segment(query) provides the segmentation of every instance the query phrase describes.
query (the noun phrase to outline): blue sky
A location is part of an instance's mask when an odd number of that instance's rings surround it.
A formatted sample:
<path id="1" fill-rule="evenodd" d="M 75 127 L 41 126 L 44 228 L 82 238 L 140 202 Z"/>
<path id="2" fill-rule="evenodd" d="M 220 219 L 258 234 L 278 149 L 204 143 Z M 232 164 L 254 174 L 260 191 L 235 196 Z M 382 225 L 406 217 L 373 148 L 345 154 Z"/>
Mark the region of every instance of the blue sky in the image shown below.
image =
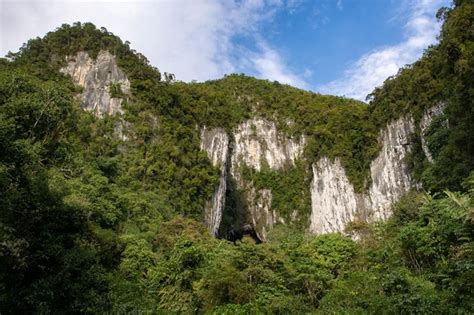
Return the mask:
<path id="1" fill-rule="evenodd" d="M 452 1 L 444 0 L 158 0 L 154 1 L 144 0 L 113 1 L 71 0 L 0 0 L 0 54 L 5 55 L 9 50 L 15 51 L 29 38 L 40 36 L 64 23 L 91 21 L 98 26 L 104 26 L 109 30 L 132 43 L 132 47 L 146 55 L 153 65 L 164 71 L 174 73 L 178 79 L 185 81 L 216 79 L 227 73 L 238 72 L 290 84 L 305 89 L 328 94 L 344 95 L 362 100 L 389 76 L 395 74 L 400 66 L 413 62 L 420 57 L 424 49 L 435 42 L 440 26 L 434 15 L 440 6 L 449 6 Z"/>
<path id="2" fill-rule="evenodd" d="M 268 34 L 268 39 L 272 45 L 276 47 L 280 45 L 283 49 L 282 53 L 289 56 L 288 61 L 295 61 L 291 66 L 309 69 L 316 75 L 311 75 L 313 84 L 322 84 L 330 80 L 335 80 L 352 60 L 356 59 L 368 51 L 381 46 L 397 43 L 403 40 L 403 21 L 396 21 L 396 13 L 399 8 L 396 1 L 370 0 L 360 1 L 348 0 L 344 2 L 325 1 L 317 5 L 310 1 L 305 2 L 293 11 L 283 11 L 276 16 L 274 31 Z"/>

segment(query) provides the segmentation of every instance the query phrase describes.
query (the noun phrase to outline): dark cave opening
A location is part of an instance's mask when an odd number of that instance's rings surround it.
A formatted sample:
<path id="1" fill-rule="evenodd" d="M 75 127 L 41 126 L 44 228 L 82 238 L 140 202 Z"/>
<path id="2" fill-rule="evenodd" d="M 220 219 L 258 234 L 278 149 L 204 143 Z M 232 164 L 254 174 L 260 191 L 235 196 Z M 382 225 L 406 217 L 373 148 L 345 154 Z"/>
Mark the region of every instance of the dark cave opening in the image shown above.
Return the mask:
<path id="1" fill-rule="evenodd" d="M 260 244 L 263 242 L 262 241 L 258 236 L 255 230 L 250 224 L 246 224 L 240 228 L 234 229 L 228 231 L 224 238 L 229 241 L 233 242 L 234 244 L 238 241 L 240 241 L 246 236 L 248 236 L 254 240 L 256 244 Z"/>

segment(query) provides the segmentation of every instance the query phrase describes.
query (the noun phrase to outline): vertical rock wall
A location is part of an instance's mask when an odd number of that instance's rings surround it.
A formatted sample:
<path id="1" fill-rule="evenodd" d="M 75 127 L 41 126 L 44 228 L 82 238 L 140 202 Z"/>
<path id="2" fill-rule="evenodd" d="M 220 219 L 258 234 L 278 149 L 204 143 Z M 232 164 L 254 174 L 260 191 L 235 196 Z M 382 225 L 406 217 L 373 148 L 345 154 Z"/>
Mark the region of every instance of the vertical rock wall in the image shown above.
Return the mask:
<path id="1" fill-rule="evenodd" d="M 411 189 L 418 187 L 411 177 L 405 160 L 412 147 L 410 140 L 416 128 L 412 117 L 403 117 L 387 125 L 381 133 L 379 139 L 382 148 L 379 154 L 370 164 L 371 185 L 366 193 L 356 193 L 339 159 L 331 160 L 325 156 L 312 166 L 313 180 L 310 187 L 312 212 L 310 218 L 310 231 L 317 234 L 344 231 L 347 224 L 357 218 L 364 220 L 373 220 L 386 219 L 391 213 L 391 205 Z M 236 182 L 238 188 L 246 192 L 248 204 L 247 210 L 254 228 L 258 236 L 265 240 L 268 229 L 277 222 L 284 222 L 271 207 L 272 194 L 270 190 L 256 191 L 253 186 L 242 179 L 239 170 L 242 164 L 259 171 L 265 165 L 276 170 L 292 164 L 301 156 L 304 146 L 304 137 L 299 141 L 287 138 L 278 132 L 274 123 L 261 119 L 254 119 L 238 125 L 233 135 L 232 142 L 222 129 L 203 130 L 201 135 L 202 149 L 207 151 L 212 163 L 221 168 L 221 177 L 208 210 L 207 221 L 212 233 L 216 235 L 222 216 L 225 203 L 226 177 L 230 175 Z M 227 169 L 231 170 L 229 175 Z M 228 149 L 232 146 L 233 150 Z"/>
<path id="2" fill-rule="evenodd" d="M 212 164 L 220 169 L 220 174 L 219 181 L 215 188 L 211 201 L 206 203 L 205 210 L 205 220 L 212 235 L 217 236 L 218 231 L 222 218 L 223 211 L 225 204 L 225 197 L 227 186 L 227 172 L 229 156 L 229 137 L 223 129 L 219 128 L 209 130 L 205 128 L 201 132 L 201 149 L 207 152 Z"/>
<path id="3" fill-rule="evenodd" d="M 251 223 L 257 236 L 261 240 L 266 240 L 268 231 L 272 226 L 278 222 L 285 223 L 281 218 L 279 218 L 276 212 L 272 207 L 272 198 L 273 198 L 271 190 L 267 189 L 258 190 L 258 191 L 251 187 L 247 194 L 247 198 L 249 203 L 248 208 L 251 220 Z"/>
<path id="4" fill-rule="evenodd" d="M 302 153 L 304 146 L 304 139 L 298 141 L 286 137 L 277 131 L 275 124 L 266 120 L 260 119 L 253 119 L 239 125 L 234 134 L 235 144 L 234 149 L 234 153 L 232 157 L 232 163 L 234 167 L 242 163 L 259 171 L 265 163 L 272 169 L 280 169 L 287 165 L 291 165 Z"/>
<path id="5" fill-rule="evenodd" d="M 366 207 L 370 209 L 373 219 L 386 219 L 391 213 L 390 207 L 394 202 L 398 201 L 400 197 L 411 189 L 417 187 L 416 183 L 412 180 L 409 169 L 405 162 L 405 158 L 412 148 L 411 137 L 415 130 L 414 120 L 410 117 L 403 117 L 389 124 L 382 132 L 379 141 L 383 146 L 378 156 L 372 162 L 370 166 L 370 173 L 372 181 L 369 191 L 369 196 Z"/>
<path id="6" fill-rule="evenodd" d="M 263 119 L 256 118 L 238 125 L 230 141 L 228 135 L 220 128 L 211 129 L 203 128 L 201 134 L 201 149 L 206 151 L 214 166 L 219 167 L 221 171 L 221 177 L 212 198 L 212 203 L 206 207 L 206 221 L 212 234 L 216 235 L 222 218 L 222 214 L 225 204 L 225 192 L 227 188 L 226 182 L 229 175 L 234 180 L 238 189 L 246 193 L 249 218 L 257 236 L 261 239 L 265 239 L 267 229 L 277 222 L 283 222 L 271 208 L 272 194 L 269 189 L 257 190 L 242 178 L 240 171 L 241 166 L 245 165 L 259 171 L 265 165 L 272 169 L 279 169 L 293 165 L 303 152 L 304 144 L 304 138 L 297 140 L 289 138 L 278 132 L 274 123 Z"/>
<path id="7" fill-rule="evenodd" d="M 312 212 L 310 218 L 310 230 L 312 233 L 319 234 L 343 231 L 345 227 L 349 222 L 353 221 L 358 209 L 365 206 L 365 201 L 363 196 L 356 194 L 352 185 L 347 177 L 344 169 L 339 159 L 332 161 L 326 157 L 322 157 L 312 168 L 313 174 L 313 180 L 311 184 L 311 202 Z"/>
<path id="8" fill-rule="evenodd" d="M 420 127 L 421 143 L 423 151 L 425 155 L 429 162 L 433 162 L 433 159 L 431 154 L 429 151 L 426 141 L 424 137 L 424 132 L 428 129 L 432 122 L 435 117 L 442 115 L 447 104 L 443 103 L 439 103 L 439 104 L 433 107 L 426 110 L 425 111 L 423 116 L 420 122 Z"/>
<path id="9" fill-rule="evenodd" d="M 325 157 L 319 160 L 313 167 L 313 179 L 311 187 L 312 209 L 310 227 L 310 231 L 314 233 L 343 232 L 348 223 L 352 221 L 357 217 L 364 220 L 373 220 L 386 219 L 390 214 L 390 208 L 403 194 L 416 187 L 416 183 L 412 179 L 404 159 L 411 149 L 410 138 L 414 130 L 414 120 L 410 117 L 403 117 L 389 124 L 382 132 L 379 138 L 382 148 L 378 156 L 371 162 L 370 171 L 372 182 L 367 193 L 355 193 L 353 186 L 349 181 L 339 159 L 332 161 Z"/>
<path id="10" fill-rule="evenodd" d="M 415 124 L 411 115 L 394 121 L 388 125 L 381 133 L 379 139 L 382 148 L 379 154 L 371 163 L 370 167 L 371 185 L 366 193 L 355 193 L 352 185 L 349 181 L 339 159 L 332 161 L 325 157 L 321 158 L 313 167 L 313 180 L 311 186 L 312 212 L 310 219 L 310 231 L 316 233 L 343 232 L 348 223 L 357 218 L 370 221 L 386 219 L 391 215 L 391 206 L 410 190 L 421 186 L 413 180 L 405 160 L 412 149 L 412 138 L 415 131 Z M 444 106 L 438 105 L 426 111 L 420 122 L 419 128 L 422 134 L 434 118 L 442 113 Z M 428 159 L 431 159 L 426 144 L 423 150 Z M 424 141 L 422 136 L 421 140 L 423 145 Z"/>
<path id="11" fill-rule="evenodd" d="M 113 98 L 110 94 L 110 86 L 118 83 L 124 95 L 130 95 L 130 83 L 124 73 L 117 65 L 115 57 L 107 51 L 100 51 L 96 59 L 92 59 L 87 52 L 78 52 L 76 56 L 72 56 L 67 58 L 68 65 L 60 70 L 60 71 L 71 76 L 72 80 L 77 84 L 83 88 L 81 99 L 83 108 L 94 113 L 96 116 L 101 117 L 107 114 L 112 115 L 123 112 L 121 106 L 122 102 L 122 98 Z"/>

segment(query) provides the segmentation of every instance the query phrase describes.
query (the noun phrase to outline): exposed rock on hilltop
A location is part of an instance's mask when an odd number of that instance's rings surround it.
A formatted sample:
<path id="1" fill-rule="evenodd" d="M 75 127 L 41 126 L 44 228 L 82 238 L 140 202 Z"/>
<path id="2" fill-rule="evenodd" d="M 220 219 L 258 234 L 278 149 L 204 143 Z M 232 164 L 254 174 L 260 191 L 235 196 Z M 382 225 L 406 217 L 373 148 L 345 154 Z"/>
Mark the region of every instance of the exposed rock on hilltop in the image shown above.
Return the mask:
<path id="1" fill-rule="evenodd" d="M 256 117 L 242 122 L 232 129 L 200 127 L 201 149 L 206 151 L 213 165 L 219 169 L 219 178 L 211 198 L 205 202 L 204 219 L 210 230 L 211 234 L 225 236 L 232 230 L 239 230 L 244 226 L 251 226 L 260 240 L 265 240 L 269 229 L 276 223 L 289 224 L 297 218 L 303 218 L 302 210 L 295 208 L 290 210 L 291 216 L 280 214 L 272 203 L 274 193 L 270 187 L 256 187 L 252 180 L 243 175 L 242 171 L 249 169 L 258 174 L 263 168 L 275 171 L 294 168 L 296 160 L 309 160 L 303 155 L 308 135 L 303 133 L 297 137 L 288 137 L 284 131 L 279 131 L 275 122 L 268 119 Z M 416 130 L 426 130 L 434 118 L 442 114 L 443 106 L 435 106 L 426 110 L 417 129 L 411 114 L 391 122 L 381 130 L 378 141 L 381 148 L 380 152 L 370 164 L 370 175 L 367 180 L 370 184 L 365 191 L 357 191 L 353 186 L 339 157 L 323 156 L 313 162 L 300 180 L 305 182 L 311 201 L 311 212 L 303 225 L 312 233 L 344 232 L 347 226 L 355 220 L 370 221 L 389 218 L 391 211 L 391 206 L 410 190 L 422 187 L 412 177 L 406 161 L 407 156 L 413 149 L 412 139 Z M 67 65 L 60 70 L 64 73 L 70 75 L 74 82 L 83 88 L 81 95 L 81 102 L 84 109 L 94 112 L 99 117 L 106 115 L 123 114 L 122 103 L 124 98 L 131 98 L 130 81 L 117 64 L 116 58 L 107 51 L 101 50 L 94 61 L 87 52 L 82 51 L 73 56 L 66 57 Z M 227 214 L 224 209 L 235 206 L 229 205 L 227 198 L 240 199 L 239 211 L 242 221 L 221 229 L 221 221 Z M 432 159 L 423 136 L 420 136 L 423 151 L 428 159 Z M 238 97 L 241 102 L 254 102 L 252 97 Z M 286 120 L 287 128 L 295 124 L 290 120 Z"/>
<path id="2" fill-rule="evenodd" d="M 96 59 L 92 59 L 87 52 L 82 51 L 73 56 L 67 58 L 67 66 L 61 69 L 61 72 L 70 75 L 74 82 L 83 88 L 81 96 L 81 102 L 84 109 L 94 112 L 97 116 L 101 117 L 105 115 L 113 115 L 117 113 L 123 113 L 121 105 L 123 101 L 122 98 L 130 95 L 130 82 L 122 70 L 117 65 L 115 57 L 107 51 L 100 51 Z"/>

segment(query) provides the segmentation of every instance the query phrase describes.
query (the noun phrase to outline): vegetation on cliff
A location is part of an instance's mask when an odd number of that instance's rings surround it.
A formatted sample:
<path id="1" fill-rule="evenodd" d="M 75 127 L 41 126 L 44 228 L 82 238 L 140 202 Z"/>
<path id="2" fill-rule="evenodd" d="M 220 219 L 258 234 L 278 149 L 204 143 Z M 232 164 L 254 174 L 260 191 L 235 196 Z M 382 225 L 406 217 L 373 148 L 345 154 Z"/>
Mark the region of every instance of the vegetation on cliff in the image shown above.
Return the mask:
<path id="1" fill-rule="evenodd" d="M 165 79 L 139 54 L 105 29 L 98 30 L 90 23 L 65 25 L 41 39 L 31 40 L 16 54 L 0 60 L 0 311 L 5 314 L 30 313 L 123 313 L 127 312 L 244 314 L 259 313 L 474 313 L 474 133 L 474 2 L 457 0 L 453 9 L 439 11 L 445 21 L 438 46 L 430 47 L 420 61 L 402 70 L 373 93 L 369 105 L 346 99 L 307 92 L 274 82 L 263 81 L 241 75 L 231 75 L 216 81 L 188 84 Z M 337 234 L 316 236 L 306 235 L 302 229 L 278 226 L 271 231 L 267 243 L 256 245 L 249 237 L 235 243 L 211 238 L 202 223 L 204 203 L 210 198 L 219 174 L 199 147 L 199 126 L 232 128 L 254 114 L 275 121 L 280 129 L 291 136 L 308 135 L 305 158 L 282 179 L 280 174 L 265 168 L 258 174 L 246 171 L 257 187 L 272 188 L 276 208 L 288 216 L 293 208 L 307 208 L 308 197 L 302 191 L 305 167 L 321 156 L 340 157 L 351 180 L 359 190 L 365 187 L 369 162 L 377 153 L 377 131 L 388 121 L 410 112 L 418 120 L 425 109 L 440 102 L 447 104 L 444 116 L 425 132 L 434 160 L 432 164 L 422 155 L 421 146 L 412 155 L 413 170 L 429 192 L 410 194 L 394 207 L 394 216 L 385 223 L 352 225 L 360 238 L 357 242 Z M 119 117 L 98 118 L 82 110 L 75 95 L 79 92 L 69 79 L 58 71 L 67 57 L 83 50 L 95 57 L 102 48 L 111 51 L 131 81 L 132 97 L 124 104 L 128 141 L 120 140 L 113 131 Z M 121 92 L 111 87 L 117 97 Z"/>
<path id="2" fill-rule="evenodd" d="M 423 160 L 421 150 L 415 153 L 415 172 L 427 190 L 440 191 L 447 188 L 459 190 L 463 180 L 474 168 L 474 55 L 474 38 L 473 34 L 474 14 L 474 6 L 471 0 L 458 0 L 453 3 L 457 6 L 454 10 L 442 9 L 438 12 L 438 18 L 444 20 L 439 44 L 428 49 L 419 61 L 400 70 L 397 75 L 387 80 L 382 87 L 376 89 L 370 96 L 372 100 L 369 107 L 372 119 L 377 126 L 381 126 L 388 121 L 405 113 L 411 113 L 418 121 L 426 109 L 440 103 L 447 104 L 443 117 L 438 118 L 438 124 L 434 124 L 427 132 L 428 145 L 434 155 L 434 164 Z M 440 120 L 448 121 L 443 125 Z"/>

